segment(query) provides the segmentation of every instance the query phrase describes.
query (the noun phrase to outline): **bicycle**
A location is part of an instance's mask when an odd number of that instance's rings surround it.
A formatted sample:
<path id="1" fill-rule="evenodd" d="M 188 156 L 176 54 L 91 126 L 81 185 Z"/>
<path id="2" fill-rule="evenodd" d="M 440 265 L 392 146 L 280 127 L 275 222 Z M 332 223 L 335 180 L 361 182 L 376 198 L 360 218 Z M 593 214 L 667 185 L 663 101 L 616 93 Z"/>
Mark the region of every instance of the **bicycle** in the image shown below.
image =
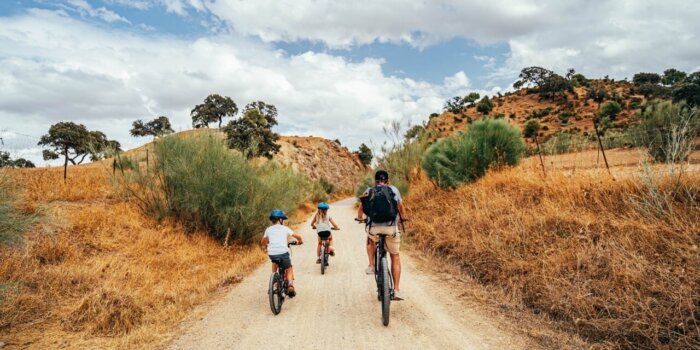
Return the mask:
<path id="1" fill-rule="evenodd" d="M 374 257 L 374 274 L 377 287 L 377 298 L 380 303 L 381 301 L 382 322 L 384 326 L 388 326 L 390 318 L 390 303 L 394 296 L 393 279 L 389 267 L 387 257 L 387 252 L 385 246 L 385 241 L 386 235 L 380 234 L 376 243 L 376 247 Z M 354 218 L 359 223 L 367 223 L 367 219 L 361 220 Z"/>
<path id="2" fill-rule="evenodd" d="M 277 264 L 277 270 L 271 274 L 270 278 L 268 291 L 270 306 L 274 315 L 280 314 L 283 303 L 288 294 L 289 285 L 287 281 L 287 273 L 286 268 L 280 275 L 280 267 L 281 261 L 277 260 L 271 261 Z M 288 242 L 287 246 L 298 245 L 298 242 Z"/>
<path id="3" fill-rule="evenodd" d="M 330 264 L 328 263 L 329 259 L 330 251 L 329 237 L 325 237 L 327 238 L 321 238 L 321 252 L 320 257 L 321 261 L 320 266 L 321 264 L 321 275 L 325 274 L 326 267 Z M 338 230 L 340 229 L 331 228 L 331 230 Z"/>

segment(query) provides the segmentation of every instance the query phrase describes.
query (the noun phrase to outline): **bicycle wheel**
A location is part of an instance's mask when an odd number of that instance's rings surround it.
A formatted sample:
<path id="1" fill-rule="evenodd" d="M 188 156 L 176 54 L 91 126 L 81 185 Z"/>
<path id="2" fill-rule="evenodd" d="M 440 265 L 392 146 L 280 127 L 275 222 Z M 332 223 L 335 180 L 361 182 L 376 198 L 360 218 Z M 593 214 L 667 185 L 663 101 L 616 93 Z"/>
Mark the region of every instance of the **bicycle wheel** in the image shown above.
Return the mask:
<path id="1" fill-rule="evenodd" d="M 322 275 L 325 274 L 326 265 L 328 257 L 326 253 L 326 242 L 322 243 L 321 256 L 321 271 Z"/>
<path id="2" fill-rule="evenodd" d="M 390 286 L 391 286 L 389 270 L 386 257 L 382 257 L 381 262 L 381 274 L 382 286 L 381 293 L 382 315 L 382 321 L 384 326 L 388 326 L 390 317 L 390 301 L 391 303 Z"/>
<path id="3" fill-rule="evenodd" d="M 268 293 L 269 297 L 270 306 L 273 314 L 276 315 L 280 313 L 282 305 L 282 281 L 278 272 L 274 272 L 270 277 Z"/>

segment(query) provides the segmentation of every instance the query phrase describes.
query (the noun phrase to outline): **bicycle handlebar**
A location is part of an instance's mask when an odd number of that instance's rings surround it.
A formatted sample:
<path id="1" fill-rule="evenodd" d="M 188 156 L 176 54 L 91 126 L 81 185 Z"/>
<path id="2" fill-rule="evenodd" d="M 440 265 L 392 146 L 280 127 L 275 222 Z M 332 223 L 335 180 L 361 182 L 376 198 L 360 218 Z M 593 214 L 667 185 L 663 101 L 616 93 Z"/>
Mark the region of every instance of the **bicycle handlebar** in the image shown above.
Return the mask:
<path id="1" fill-rule="evenodd" d="M 291 241 L 293 242 L 289 242 L 287 243 L 288 247 L 292 245 L 300 245 L 304 243 L 300 243 L 297 241 Z"/>

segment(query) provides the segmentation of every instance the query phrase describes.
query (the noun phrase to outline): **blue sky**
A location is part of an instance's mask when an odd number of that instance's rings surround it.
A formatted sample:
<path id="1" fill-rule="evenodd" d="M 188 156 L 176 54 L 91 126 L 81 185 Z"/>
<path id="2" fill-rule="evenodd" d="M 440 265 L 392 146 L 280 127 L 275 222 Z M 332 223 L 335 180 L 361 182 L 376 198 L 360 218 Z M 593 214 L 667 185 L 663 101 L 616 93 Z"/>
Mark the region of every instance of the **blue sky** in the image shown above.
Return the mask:
<path id="1" fill-rule="evenodd" d="M 382 127 L 394 120 L 406 125 L 424 122 L 430 113 L 439 112 L 446 98 L 474 91 L 487 94 L 508 90 L 521 68 L 537 64 L 560 72 L 572 67 L 590 77 L 627 78 L 640 71 L 660 72 L 671 66 L 689 72 L 700 70 L 700 25 L 692 15 L 700 12 L 700 4 L 674 0 L 661 3 L 643 0 L 597 1 L 499 0 L 489 1 L 360 0 L 348 3 L 329 0 L 255 0 L 12 0 L 0 2 L 0 135 L 6 143 L 4 149 L 43 163 L 33 137 L 43 134 L 53 122 L 69 120 L 83 123 L 90 129 L 102 130 L 129 149 L 147 141 L 128 137 L 132 121 L 167 114 L 177 130 L 191 129 L 190 110 L 212 92 L 231 96 L 241 107 L 255 99 L 275 104 L 280 112 L 278 132 L 285 134 L 316 135 L 340 140 L 354 150 L 363 142 L 382 143 Z"/>

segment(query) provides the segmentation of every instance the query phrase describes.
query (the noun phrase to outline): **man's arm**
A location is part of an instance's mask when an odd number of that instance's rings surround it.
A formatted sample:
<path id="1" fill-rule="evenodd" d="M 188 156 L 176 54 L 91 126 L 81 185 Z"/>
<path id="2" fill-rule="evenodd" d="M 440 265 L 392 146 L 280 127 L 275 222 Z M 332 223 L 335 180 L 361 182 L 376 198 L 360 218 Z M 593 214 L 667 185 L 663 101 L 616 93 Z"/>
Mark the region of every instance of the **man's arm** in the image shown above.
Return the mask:
<path id="1" fill-rule="evenodd" d="M 398 209 L 400 217 L 402 221 L 408 221 L 408 218 L 406 214 L 405 208 L 402 201 L 398 202 Z"/>

